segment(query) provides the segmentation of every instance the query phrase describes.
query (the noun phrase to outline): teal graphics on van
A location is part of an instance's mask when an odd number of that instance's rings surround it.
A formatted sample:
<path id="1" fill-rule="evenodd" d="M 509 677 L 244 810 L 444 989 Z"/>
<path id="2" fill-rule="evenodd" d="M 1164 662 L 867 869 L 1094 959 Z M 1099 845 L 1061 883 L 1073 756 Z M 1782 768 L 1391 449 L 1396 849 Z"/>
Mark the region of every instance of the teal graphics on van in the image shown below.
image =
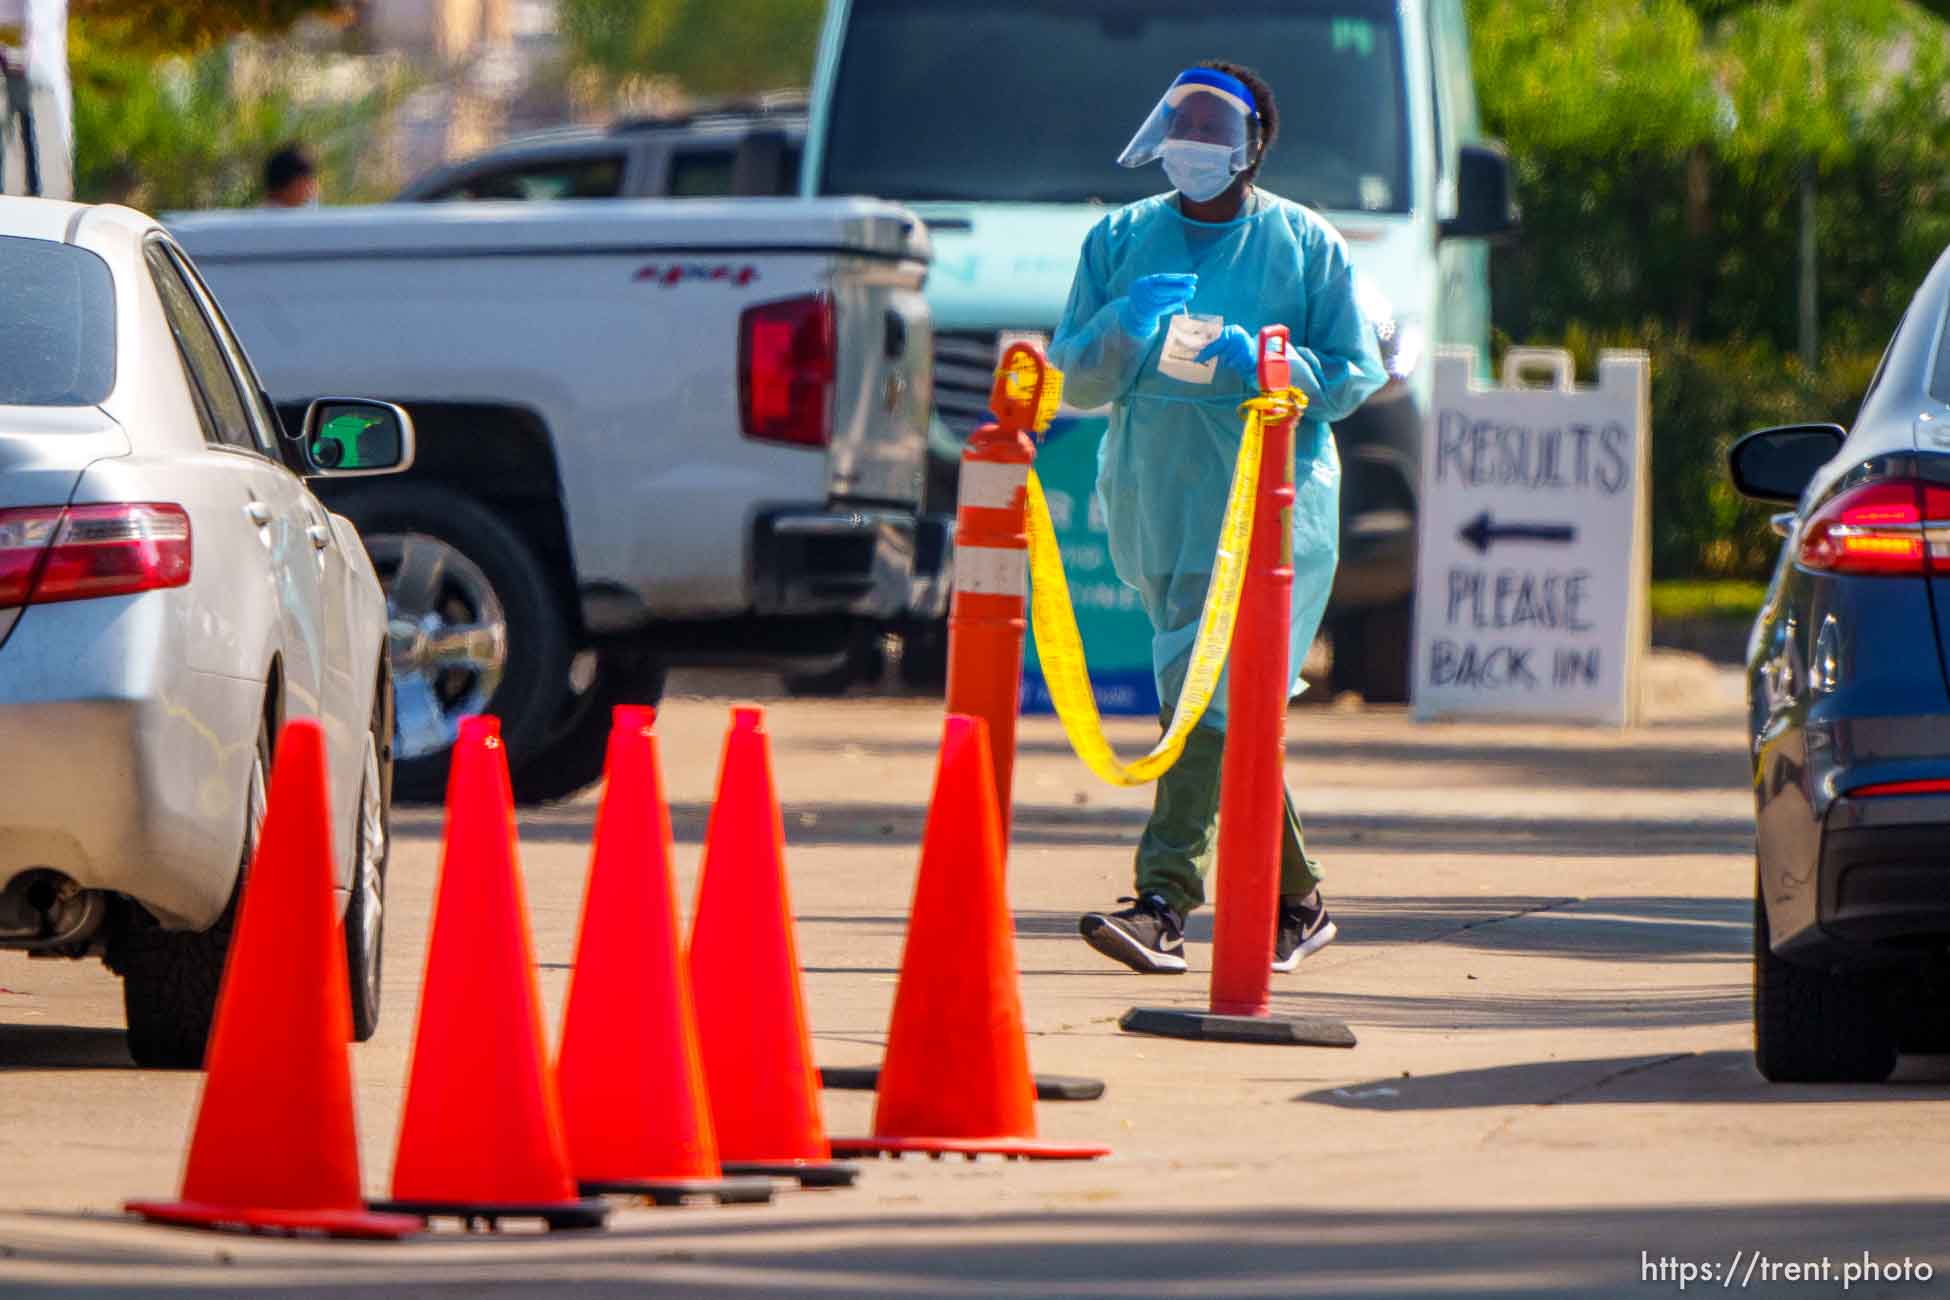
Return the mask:
<path id="1" fill-rule="evenodd" d="M 1099 708 L 1104 715 L 1156 716 L 1160 707 L 1151 661 L 1152 631 L 1136 591 L 1119 580 L 1112 565 L 1106 524 L 1095 493 L 1098 451 L 1108 423 L 1101 415 L 1063 415 L 1054 419 L 1036 454 L 1036 469 L 1046 495 Z M 1054 707 L 1040 667 L 1032 632 L 1026 644 L 1021 702 L 1022 713 L 1051 713 Z"/>

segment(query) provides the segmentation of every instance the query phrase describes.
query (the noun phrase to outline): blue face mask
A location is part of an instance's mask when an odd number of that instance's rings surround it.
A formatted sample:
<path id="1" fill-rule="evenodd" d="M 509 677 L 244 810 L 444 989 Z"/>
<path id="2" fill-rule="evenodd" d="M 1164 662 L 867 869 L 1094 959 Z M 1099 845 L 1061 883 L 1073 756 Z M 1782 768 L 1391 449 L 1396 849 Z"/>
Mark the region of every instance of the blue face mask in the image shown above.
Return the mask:
<path id="1" fill-rule="evenodd" d="M 1218 196 L 1231 184 L 1235 173 L 1233 165 L 1235 150 L 1231 145 L 1187 140 L 1166 140 L 1160 149 L 1162 165 L 1167 177 L 1180 194 L 1196 202 L 1206 202 Z"/>

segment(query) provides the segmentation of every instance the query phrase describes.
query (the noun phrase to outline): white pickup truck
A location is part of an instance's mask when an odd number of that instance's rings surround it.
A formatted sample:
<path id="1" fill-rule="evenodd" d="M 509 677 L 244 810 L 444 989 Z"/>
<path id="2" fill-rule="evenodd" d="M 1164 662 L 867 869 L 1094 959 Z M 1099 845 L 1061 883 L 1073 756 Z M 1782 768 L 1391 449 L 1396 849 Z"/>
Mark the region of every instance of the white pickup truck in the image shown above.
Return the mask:
<path id="1" fill-rule="evenodd" d="M 947 527 L 919 516 L 931 398 L 931 326 L 921 291 L 930 253 L 924 226 L 902 208 L 863 199 L 377 206 L 363 209 L 175 215 L 167 223 L 202 268 L 281 411 L 348 391 L 380 395 L 410 410 L 420 439 L 415 467 L 387 481 L 346 481 L 329 503 L 359 525 L 391 602 L 391 658 L 398 689 L 397 786 L 407 797 L 438 798 L 458 719 L 480 711 L 501 716 L 519 797 L 531 801 L 568 795 L 599 776 L 611 702 L 655 700 L 669 663 L 754 663 L 790 670 L 830 665 L 863 635 L 939 618 L 949 588 Z"/>

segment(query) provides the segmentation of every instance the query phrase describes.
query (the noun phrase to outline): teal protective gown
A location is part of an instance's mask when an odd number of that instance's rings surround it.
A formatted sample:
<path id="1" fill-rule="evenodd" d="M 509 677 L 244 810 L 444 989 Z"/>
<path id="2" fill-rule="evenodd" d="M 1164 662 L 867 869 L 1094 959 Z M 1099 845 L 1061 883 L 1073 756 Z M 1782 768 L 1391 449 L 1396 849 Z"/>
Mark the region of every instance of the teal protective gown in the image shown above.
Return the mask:
<path id="1" fill-rule="evenodd" d="M 1386 381 L 1371 327 L 1357 303 L 1350 257 L 1339 232 L 1303 206 L 1252 189 L 1243 216 L 1226 223 L 1203 223 L 1181 215 L 1175 192 L 1141 201 L 1106 216 L 1088 234 L 1067 307 L 1050 348 L 1050 360 L 1065 373 L 1065 400 L 1077 408 L 1110 405 L 1109 429 L 1100 449 L 1098 488 L 1117 574 L 1139 592 L 1154 630 L 1152 656 L 1160 697 L 1169 708 L 1183 682 L 1217 548 L 1220 525 L 1243 431 L 1239 403 L 1258 390 L 1242 376 L 1220 364 L 1210 385 L 1189 383 L 1158 372 L 1157 364 L 1170 319 L 1148 339 L 1134 338 L 1120 321 L 1120 307 L 1132 281 L 1159 272 L 1193 272 L 1199 277 L 1190 313 L 1220 316 L 1256 336 L 1263 325 L 1286 324 L 1291 332 L 1293 383 L 1311 403 L 1295 437 L 1294 577 L 1290 646 L 1293 691 L 1301 689 L 1299 669 L 1323 618 L 1338 561 L 1340 464 L 1330 424 L 1347 416 Z M 1206 717 L 1222 727 L 1226 695 L 1219 689 Z"/>

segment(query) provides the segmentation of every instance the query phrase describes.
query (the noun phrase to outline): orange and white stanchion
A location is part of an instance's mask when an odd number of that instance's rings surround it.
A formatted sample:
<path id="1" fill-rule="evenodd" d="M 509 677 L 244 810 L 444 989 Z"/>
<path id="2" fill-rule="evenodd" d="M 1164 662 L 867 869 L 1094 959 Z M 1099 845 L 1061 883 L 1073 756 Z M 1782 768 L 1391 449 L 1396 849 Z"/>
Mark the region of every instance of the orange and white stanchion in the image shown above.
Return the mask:
<path id="1" fill-rule="evenodd" d="M 1267 1014 L 1277 897 L 1286 713 L 1291 683 L 1288 634 L 1293 576 L 1291 549 L 1296 414 L 1265 422 L 1258 505 L 1234 643 L 1248 651 L 1230 657 L 1227 742 L 1224 753 L 1218 843 L 1219 882 L 1215 922 L 1211 1009 L 1217 1013 L 1252 1016 Z M 1271 326 L 1261 332 L 1259 371 L 1261 392 L 1280 392 L 1290 386 L 1286 327 Z"/>
<path id="2" fill-rule="evenodd" d="M 1270 1016 L 1269 993 L 1280 857 L 1285 721 L 1292 678 L 1288 647 L 1293 573 L 1291 547 L 1294 488 L 1294 432 L 1300 410 L 1293 403 L 1265 417 L 1252 540 L 1230 655 L 1226 737 L 1219 823 L 1218 873 L 1210 1011 L 1203 1013 L 1166 1008 L 1133 1008 L 1119 1021 L 1124 1030 L 1184 1038 L 1352 1047 L 1356 1038 L 1343 1022 Z M 1259 381 L 1262 393 L 1275 396 L 1289 391 L 1288 329 L 1276 324 L 1260 331 Z"/>
<path id="3" fill-rule="evenodd" d="M 988 726 L 1005 853 L 1011 824 L 1013 771 L 1025 636 L 1027 587 L 1026 486 L 1036 453 L 1031 433 L 1047 425 L 1060 392 L 1041 347 L 1018 341 L 1008 347 L 998 367 L 990 400 L 996 420 L 977 429 L 965 448 L 961 467 L 948 664 L 947 713 L 981 718 Z"/>

